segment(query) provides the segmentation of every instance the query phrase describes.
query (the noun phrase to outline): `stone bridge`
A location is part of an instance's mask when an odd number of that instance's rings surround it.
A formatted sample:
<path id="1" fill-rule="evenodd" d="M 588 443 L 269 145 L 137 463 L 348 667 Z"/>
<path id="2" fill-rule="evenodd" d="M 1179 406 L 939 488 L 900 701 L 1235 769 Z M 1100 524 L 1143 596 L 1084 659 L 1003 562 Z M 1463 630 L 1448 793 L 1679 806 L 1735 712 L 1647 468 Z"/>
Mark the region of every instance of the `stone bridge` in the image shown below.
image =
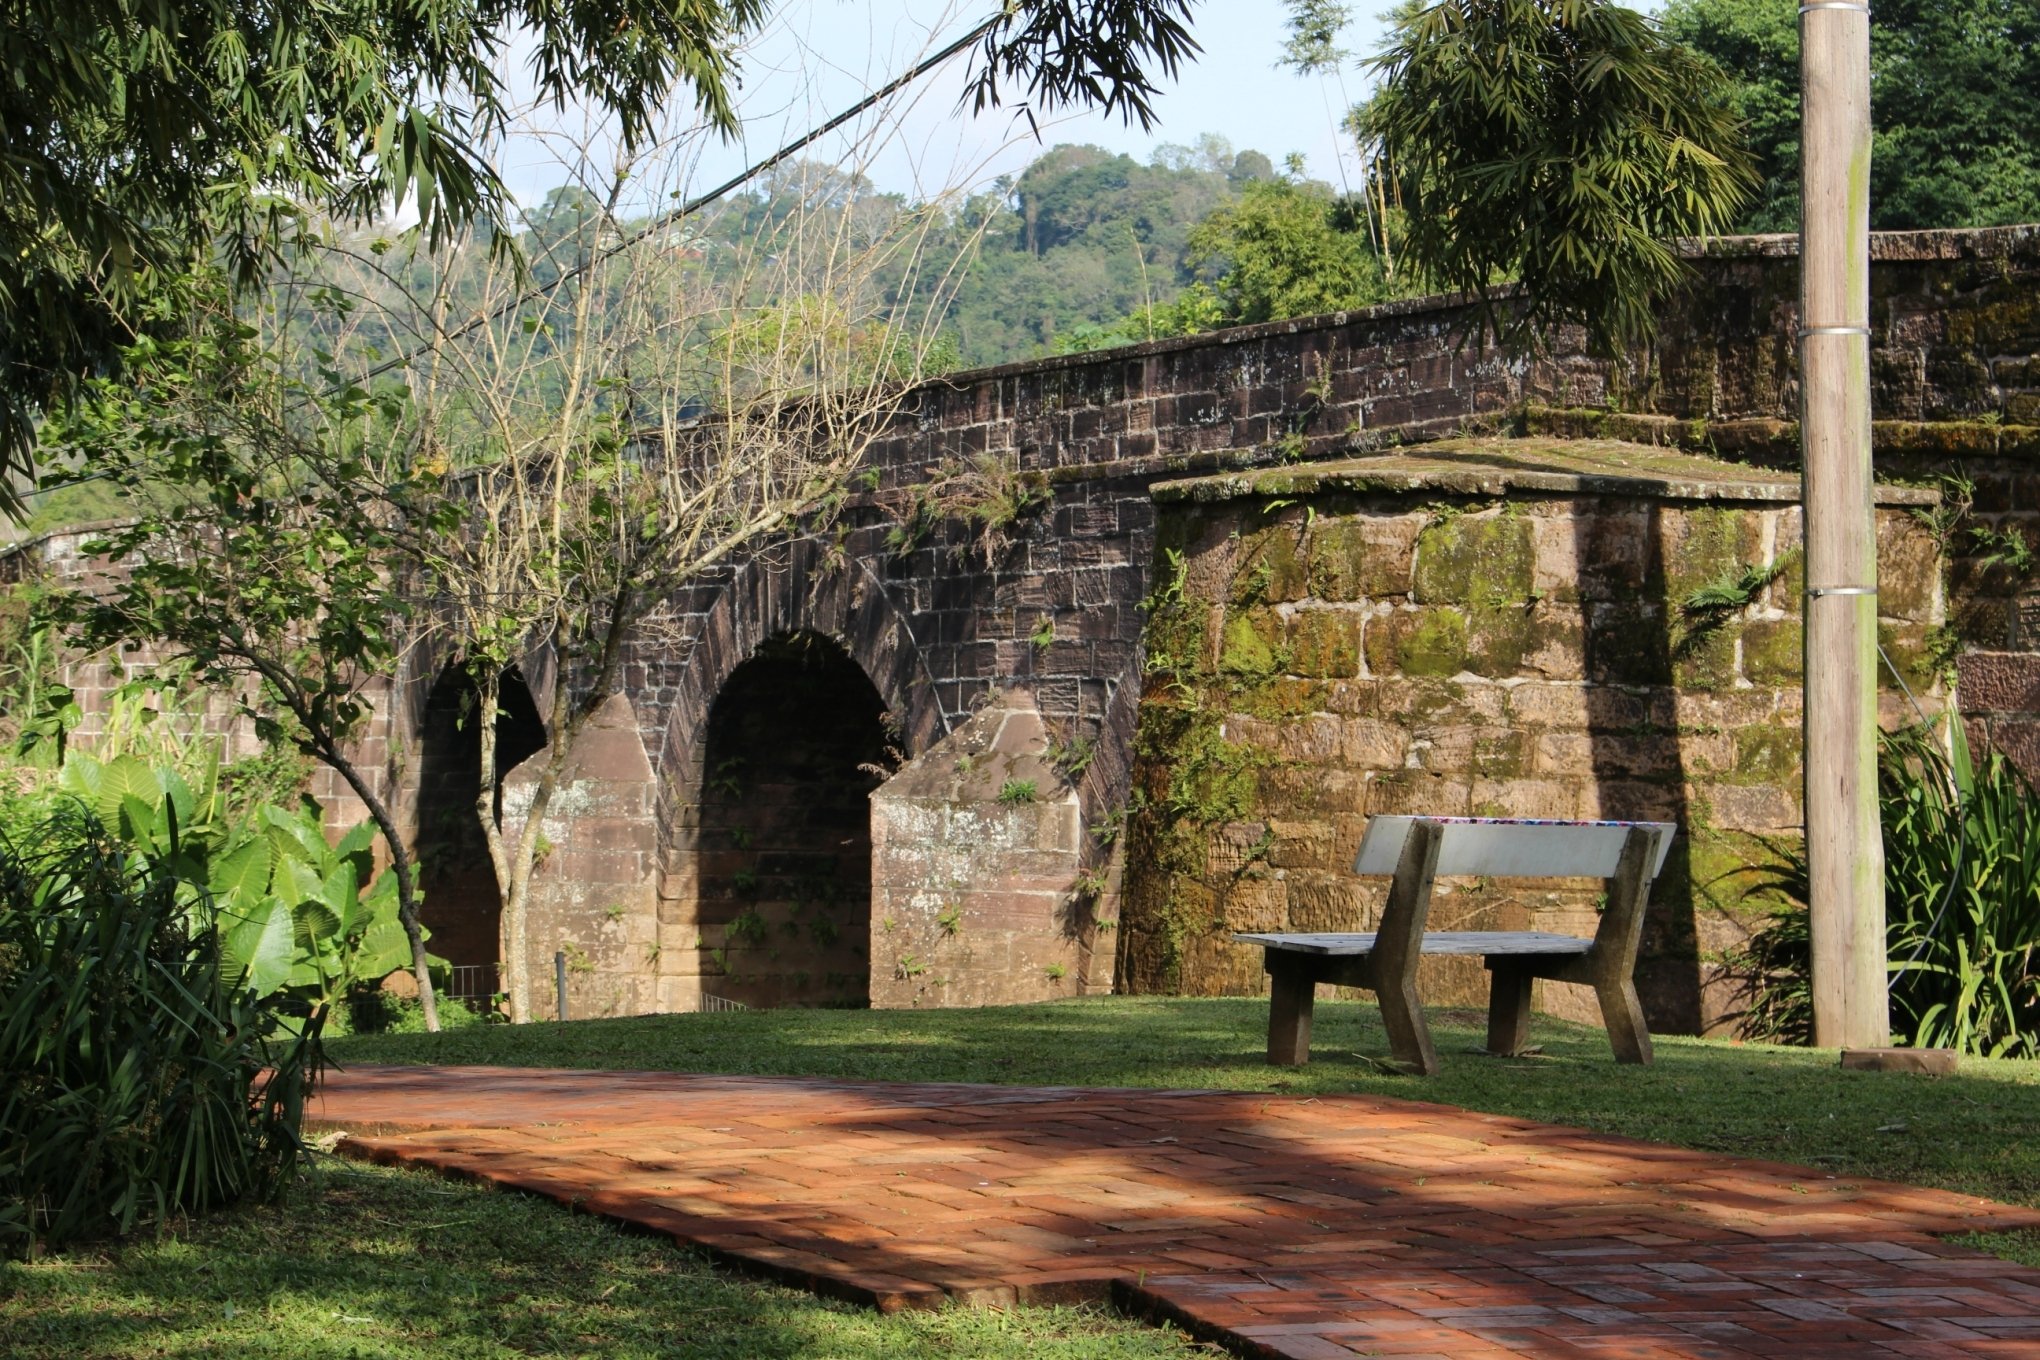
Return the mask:
<path id="1" fill-rule="evenodd" d="M 874 450 L 879 479 L 828 536 L 771 545 L 675 600 L 659 645 L 642 647 L 577 758 L 575 782 L 553 811 L 532 932 L 536 977 L 564 952 L 574 1015 L 745 1005 L 961 1005 L 1135 988 L 1237 992 L 1260 982 L 1226 933 L 1283 924 L 1364 928 L 1373 899 L 1338 880 L 1369 809 L 1635 814 L 1669 809 L 1717 848 L 1687 853 L 1659 902 L 1650 1000 L 1659 1024 L 1701 1028 L 1729 1009 L 1698 963 L 1738 916 L 1702 868 L 1797 828 L 1797 610 L 1788 588 L 1797 521 L 1789 472 L 1796 457 L 1796 246 L 1791 238 L 1744 238 L 1710 246 L 1650 351 L 1596 358 L 1567 336 L 1538 358 L 1478 345 L 1465 303 L 1442 298 L 966 373 L 923 386 Z M 2040 531 L 2040 228 L 1877 237 L 1873 374 L 1879 471 L 1913 481 L 1960 469 L 1977 525 Z M 1885 495 L 1887 647 L 1929 695 L 1963 647 L 1961 699 L 1979 733 L 2040 764 L 2040 594 L 1961 534 L 1936 540 L 1912 514 L 1932 493 Z M 436 949 L 484 979 L 497 957 L 493 884 L 471 827 L 474 742 L 454 676 L 405 675 L 362 754 L 386 773 L 416 827 Z M 1771 563 L 1781 584 L 1695 645 L 1680 632 L 1681 591 Z M 1580 899 L 1522 899 L 1504 889 L 1482 919 L 1537 920 L 1580 910 Z M 537 749 L 541 704 L 516 702 L 500 733 L 512 755 Z M 969 494 L 1025 507 L 992 531 L 958 511 Z M 524 787 L 514 770 L 501 790 L 505 818 L 518 817 Z M 934 480 L 948 514 L 912 513 Z M 550 682 L 541 658 L 525 675 L 537 700 Z M 60 537 L 39 553 L 78 572 Z M 1643 661 L 1610 659 L 1641 636 Z M 111 677 L 80 663 L 85 689 Z"/>

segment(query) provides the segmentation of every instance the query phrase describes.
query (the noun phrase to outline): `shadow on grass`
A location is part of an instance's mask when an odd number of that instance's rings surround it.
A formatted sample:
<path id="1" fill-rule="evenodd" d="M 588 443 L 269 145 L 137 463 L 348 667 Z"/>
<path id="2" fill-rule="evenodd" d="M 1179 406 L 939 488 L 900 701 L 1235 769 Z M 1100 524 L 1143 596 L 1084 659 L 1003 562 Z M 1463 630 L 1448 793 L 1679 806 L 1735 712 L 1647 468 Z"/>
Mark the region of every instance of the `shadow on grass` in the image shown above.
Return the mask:
<path id="1" fill-rule="evenodd" d="M 855 1355 L 1002 1360 L 1181 1357 L 1191 1353 L 1178 1335 L 1074 1309 L 1032 1309 L 1007 1317 L 957 1312 L 886 1317 L 788 1290 L 729 1279 L 665 1242 L 624 1233 L 525 1196 L 498 1194 L 409 1172 L 343 1167 L 323 1174 L 282 1209 L 247 1208 L 183 1227 L 174 1237 L 55 1257 L 35 1264 L 0 1263 L 0 1354 L 25 1360 L 144 1356 L 257 1356 L 317 1360 L 363 1357 L 655 1356 L 705 1360 L 828 1360 Z"/>

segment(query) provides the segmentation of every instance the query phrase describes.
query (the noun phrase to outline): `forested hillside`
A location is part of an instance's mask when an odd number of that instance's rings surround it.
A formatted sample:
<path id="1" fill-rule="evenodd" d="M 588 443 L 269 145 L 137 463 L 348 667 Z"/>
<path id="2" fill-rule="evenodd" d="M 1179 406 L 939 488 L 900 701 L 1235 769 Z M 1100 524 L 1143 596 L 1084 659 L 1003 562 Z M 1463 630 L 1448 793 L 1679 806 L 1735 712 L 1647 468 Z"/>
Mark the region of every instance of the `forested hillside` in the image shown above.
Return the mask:
<path id="1" fill-rule="evenodd" d="M 1269 159 L 1256 151 L 1233 152 L 1221 139 L 1207 138 L 1199 149 L 1167 148 L 1147 165 L 1091 146 L 1063 145 L 1050 149 L 1010 183 L 1002 182 L 972 206 L 986 216 L 976 256 L 949 312 L 963 362 L 974 365 L 1008 361 L 1074 345 L 1145 306 L 1172 304 L 1186 283 L 1185 259 L 1191 228 L 1249 184 L 1275 178 Z"/>
<path id="2" fill-rule="evenodd" d="M 1194 147 L 1164 146 L 1147 164 L 1091 146 L 1061 145 L 1049 150 L 1018 176 L 974 200 L 958 227 L 979 234 L 976 254 L 948 312 L 961 361 L 972 366 L 1103 346 L 1385 299 L 1397 291 L 1378 264 L 1364 217 L 1340 202 L 1327 185 L 1279 172 L 1267 155 L 1207 134 Z"/>

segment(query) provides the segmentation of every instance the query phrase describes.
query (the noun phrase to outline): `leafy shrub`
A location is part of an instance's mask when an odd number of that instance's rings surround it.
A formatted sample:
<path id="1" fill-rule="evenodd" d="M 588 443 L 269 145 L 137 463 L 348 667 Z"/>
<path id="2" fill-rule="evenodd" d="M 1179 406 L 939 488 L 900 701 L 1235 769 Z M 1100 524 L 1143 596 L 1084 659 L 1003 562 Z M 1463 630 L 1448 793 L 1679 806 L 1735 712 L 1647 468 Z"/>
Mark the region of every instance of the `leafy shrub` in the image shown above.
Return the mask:
<path id="1" fill-rule="evenodd" d="M 408 1034 L 426 1032 L 422 1006 L 416 997 L 397 995 L 376 986 L 356 987 L 349 995 L 344 1009 L 334 1011 L 333 1018 L 338 1024 L 328 1025 L 327 1035 L 383 1033 Z M 465 1001 L 442 994 L 437 999 L 440 1027 L 444 1031 L 480 1026 L 490 1023 L 490 1018 Z"/>
<path id="2" fill-rule="evenodd" d="M 2040 798 L 2025 777 L 1998 751 L 1973 762 L 1959 723 L 1950 723 L 1945 741 L 1939 729 L 1921 724 L 1885 735 L 1880 746 L 1879 789 L 1886 867 L 1886 902 L 1893 1034 L 1899 1043 L 1996 1056 L 2040 1056 L 2040 833 Z M 1789 853 L 1772 871 L 1767 886 L 1783 898 L 1768 909 L 1767 920 L 1727 962 L 1744 984 L 1743 1030 L 1750 1036 L 1797 1044 L 1811 1041 L 1810 934 L 1806 911 L 1807 877 L 1803 855 Z"/>
<path id="3" fill-rule="evenodd" d="M 363 823 L 329 846 L 316 803 L 288 810 L 266 804 L 229 816 L 222 792 L 211 779 L 195 788 L 180 773 L 125 756 L 104 763 L 75 752 L 66 762 L 59 785 L 183 885 L 188 909 L 217 923 L 222 948 L 244 986 L 261 997 L 284 992 L 299 1015 L 322 1018 L 360 981 L 385 976 L 409 963 L 409 947 L 398 918 L 394 876 L 373 877 L 373 824 Z"/>
<path id="4" fill-rule="evenodd" d="M 119 842 L 89 810 L 75 806 L 45 827 L 40 850 L 0 839 L 0 1148 L 0 1248 L 14 1254 L 48 1243 L 120 1231 L 179 1212 L 197 1212 L 282 1185 L 293 1167 L 302 1102 L 316 1062 L 316 1024 L 282 1040 L 273 1013 L 278 998 L 254 996 L 223 957 L 217 930 L 189 910 L 186 887 L 164 864 Z"/>
<path id="5" fill-rule="evenodd" d="M 1951 723 L 1947 750 L 1930 729 L 1912 728 L 1887 737 L 1879 769 L 1892 963 L 1892 1027 L 1903 1042 L 1993 1056 L 2040 1057 L 2040 977 L 2034 953 L 2040 948 L 2040 798 L 2026 778 L 1998 751 L 1973 764 L 1959 723 Z"/>
<path id="6" fill-rule="evenodd" d="M 39 823 L 27 824 L 33 800 L 15 800 L 0 820 L 0 1249 L 14 1252 L 201 1210 L 283 1185 L 293 1169 L 303 1099 L 315 1078 L 325 1020 L 350 989 L 402 966 L 409 956 L 388 873 L 372 884 L 371 828 L 363 825 L 329 846 L 315 805 L 229 815 L 212 766 L 194 783 L 176 769 L 124 756 L 103 762 L 74 751 L 66 761 Z"/>

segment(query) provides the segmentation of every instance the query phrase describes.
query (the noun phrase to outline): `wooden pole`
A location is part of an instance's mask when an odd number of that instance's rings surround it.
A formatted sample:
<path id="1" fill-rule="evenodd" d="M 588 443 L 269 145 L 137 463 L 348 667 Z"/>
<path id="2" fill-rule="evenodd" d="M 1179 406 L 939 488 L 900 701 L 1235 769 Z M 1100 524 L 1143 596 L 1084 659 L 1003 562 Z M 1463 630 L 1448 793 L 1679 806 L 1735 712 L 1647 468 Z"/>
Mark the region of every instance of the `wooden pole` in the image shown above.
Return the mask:
<path id="1" fill-rule="evenodd" d="M 1862 0 L 1809 0 L 1801 5 L 1803 159 L 1800 341 L 1806 557 L 1805 792 L 1815 1043 L 1823 1047 L 1877 1047 L 1889 1042 L 1882 843 L 1876 800 L 1876 550 L 1870 445 L 1868 176 L 1870 164 L 1869 12 Z"/>

